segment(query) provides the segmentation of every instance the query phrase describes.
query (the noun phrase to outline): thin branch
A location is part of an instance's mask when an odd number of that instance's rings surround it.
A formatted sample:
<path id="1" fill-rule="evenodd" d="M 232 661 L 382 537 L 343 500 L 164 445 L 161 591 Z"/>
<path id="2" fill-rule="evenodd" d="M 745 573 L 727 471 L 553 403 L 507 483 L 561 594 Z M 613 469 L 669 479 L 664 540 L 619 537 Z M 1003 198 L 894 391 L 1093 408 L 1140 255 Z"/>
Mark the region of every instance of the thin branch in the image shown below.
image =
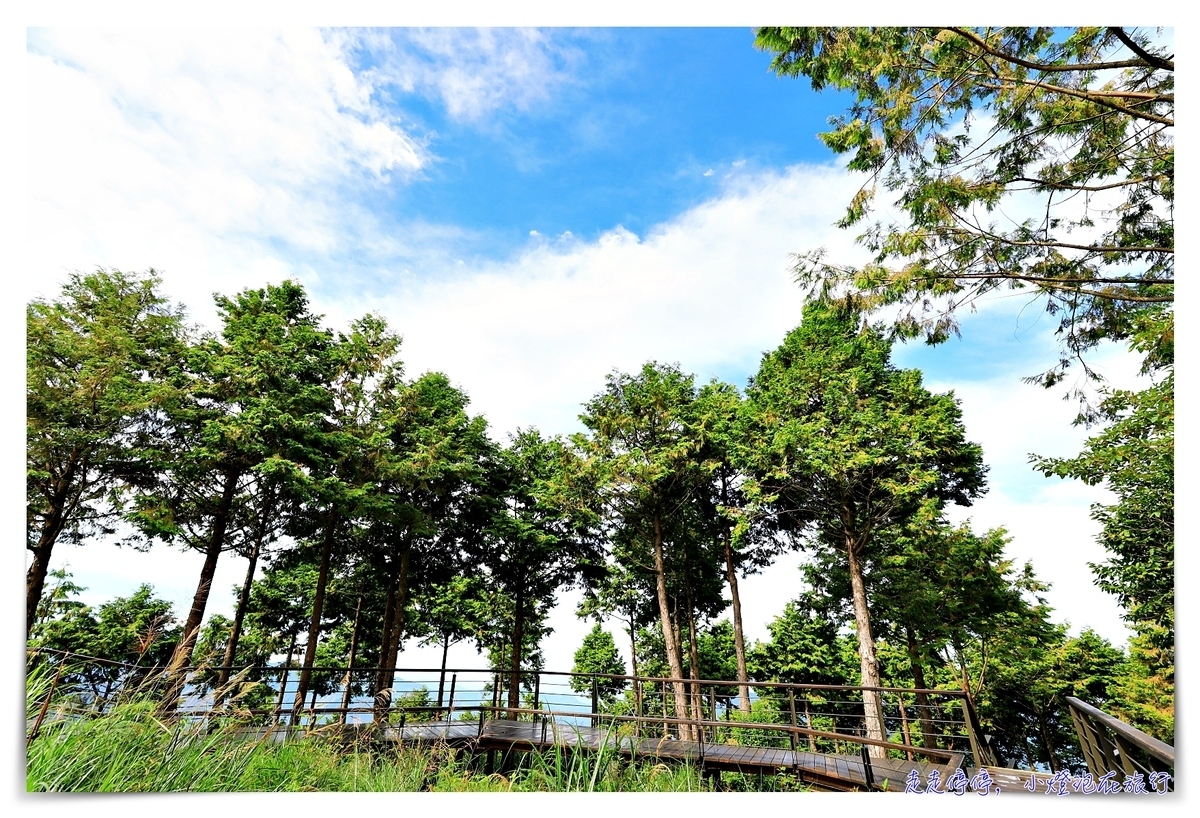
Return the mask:
<path id="1" fill-rule="evenodd" d="M 1015 86 L 1031 87 L 1078 98 L 1118 111 L 1134 118 L 1138 118 L 1174 127 L 1174 123 L 1172 119 L 1141 111 L 1110 101 L 1109 97 L 1120 96 L 1130 96 L 1129 94 L 1103 93 L 1077 90 L 1041 82 L 1007 77 L 1006 81 Z M 1162 101 L 1173 101 L 1173 97 L 1144 95 L 1147 102 Z M 1005 90 L 1003 85 L 989 85 L 981 83 L 981 87 L 997 91 Z"/>
<path id="2" fill-rule="evenodd" d="M 954 211 L 950 211 L 954 218 L 964 225 L 965 232 L 972 233 L 1012 246 L 1053 247 L 1079 250 L 1097 253 L 1118 252 L 1141 253 L 1168 253 L 1173 254 L 1175 248 L 1154 246 L 1145 247 L 1096 245 L 1080 245 L 1056 241 L 1022 241 L 999 236 L 989 232 L 977 224 L 973 224 Z"/>
<path id="3" fill-rule="evenodd" d="M 1049 289 L 1058 290 L 1094 297 L 1117 301 L 1127 301 L 1141 303 L 1173 303 L 1173 296 L 1140 296 L 1086 289 L 1076 286 L 1063 286 L 1074 282 L 1089 283 L 1105 283 L 1105 280 L 1071 279 L 1051 279 L 1012 273 L 995 273 L 993 274 L 956 274 L 923 276 L 918 280 L 926 282 L 939 281 L 954 281 L 962 279 L 977 280 L 989 280 L 1002 279 L 1027 281 Z M 1156 284 L 1169 284 L 1173 286 L 1173 281 L 1150 280 L 1141 282 L 1117 282 L 1149 285 Z"/>
<path id="4" fill-rule="evenodd" d="M 1080 192 L 1094 192 L 1160 180 L 1169 177 L 1160 174 L 1155 176 L 1143 177 L 1102 185 L 1073 185 L 1060 183 L 1029 177 L 1013 177 L 1010 182 L 1028 182 L 1041 187 L 1057 190 L 1066 190 Z M 1014 188 L 1021 190 L 1031 190 L 1035 188 Z"/>

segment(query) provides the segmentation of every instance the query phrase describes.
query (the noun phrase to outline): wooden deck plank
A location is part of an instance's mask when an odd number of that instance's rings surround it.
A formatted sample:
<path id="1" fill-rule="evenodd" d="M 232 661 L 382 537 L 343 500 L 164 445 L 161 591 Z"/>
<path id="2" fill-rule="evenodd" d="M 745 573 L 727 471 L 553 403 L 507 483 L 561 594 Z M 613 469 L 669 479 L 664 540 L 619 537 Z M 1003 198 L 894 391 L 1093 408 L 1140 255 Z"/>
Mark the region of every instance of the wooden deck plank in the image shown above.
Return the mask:
<path id="1" fill-rule="evenodd" d="M 593 751 L 603 747 L 624 755 L 695 761 L 700 760 L 714 768 L 736 769 L 746 772 L 765 772 L 789 769 L 819 786 L 846 789 L 860 788 L 865 782 L 864 768 L 860 757 L 730 744 L 703 744 L 682 740 L 617 736 L 611 730 L 568 724 L 495 720 L 486 722 L 481 733 L 477 723 L 469 722 L 422 724 L 390 727 L 386 735 L 389 739 L 405 743 L 444 742 L 502 748 L 516 746 L 530 748 L 555 746 Z M 899 758 L 871 758 L 872 774 L 878 787 L 887 782 L 887 791 L 903 792 L 909 773 L 915 770 L 923 783 L 932 769 L 942 770 L 945 765 Z M 1028 771 L 988 767 L 989 773 L 1003 792 L 1029 792 L 1024 786 L 1033 774 Z M 976 773 L 976 769 L 963 769 L 969 778 Z"/>

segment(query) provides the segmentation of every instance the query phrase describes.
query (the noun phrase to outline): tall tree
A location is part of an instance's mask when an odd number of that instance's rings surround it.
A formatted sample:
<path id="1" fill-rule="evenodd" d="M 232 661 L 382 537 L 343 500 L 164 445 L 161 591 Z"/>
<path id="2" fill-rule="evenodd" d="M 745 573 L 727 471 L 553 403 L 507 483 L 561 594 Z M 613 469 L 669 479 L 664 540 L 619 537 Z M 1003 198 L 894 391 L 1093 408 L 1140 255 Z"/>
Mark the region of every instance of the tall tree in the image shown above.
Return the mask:
<path id="1" fill-rule="evenodd" d="M 73 274 L 56 301 L 35 300 L 28 305 L 26 334 L 27 548 L 31 557 L 26 584 L 26 636 L 32 628 L 54 547 L 60 541 L 80 544 L 92 533 L 113 533 L 113 520 L 124 508 L 122 489 L 150 477 L 145 449 L 153 443 L 160 410 L 172 391 L 172 376 L 186 340 L 182 308 L 171 305 L 157 290 L 162 281 L 152 269 L 141 275 L 101 269 L 89 275 Z"/>
<path id="2" fill-rule="evenodd" d="M 329 407 L 307 439 L 310 447 L 306 453 L 312 466 L 300 480 L 307 513 L 298 517 L 296 533 L 307 537 L 313 545 L 317 571 L 306 644 L 293 705 L 293 720 L 298 719 L 309 688 L 320 641 L 326 596 L 336 546 L 348 542 L 342 535 L 348 521 L 360 507 L 372 500 L 370 460 L 385 445 L 386 433 L 379 422 L 377 402 L 380 395 L 389 395 L 401 373 L 397 355 L 401 339 L 389 331 L 383 319 L 369 314 L 352 322 L 349 333 L 339 333 L 336 343 L 327 347 L 328 379 L 321 386 Z"/>
<path id="3" fill-rule="evenodd" d="M 747 392 L 752 417 L 745 465 L 754 478 L 760 500 L 776 504 L 779 518 L 796 533 L 808 535 L 807 548 L 842 554 L 849 580 L 858 642 L 862 686 L 877 687 L 880 683 L 869 604 L 870 563 L 876 556 L 878 531 L 917 518 L 936 519 L 947 501 L 967 505 L 985 489 L 981 449 L 965 440 L 960 410 L 953 395 L 935 395 L 923 388 L 919 371 L 895 369 L 889 362 L 890 344 L 850 306 L 806 305 L 801 325 L 764 359 Z M 868 736 L 881 740 L 885 734 L 877 692 L 864 691 Z"/>
<path id="4" fill-rule="evenodd" d="M 684 673 L 679 623 L 673 613 L 671 580 L 667 567 L 680 543 L 680 505 L 695 484 L 695 439 L 689 431 L 690 412 L 695 395 L 694 380 L 674 366 L 647 363 L 637 375 L 614 373 L 607 377 L 606 389 L 586 404 L 581 420 L 591 433 L 590 438 L 576 437 L 577 445 L 600 463 L 605 474 L 605 502 L 618 527 L 624 531 L 625 550 L 617 558 L 653 576 L 663 643 L 670 672 L 676 717 L 686 719 L 689 713 L 688 694 L 683 681 Z M 688 737 L 692 731 L 683 724 L 681 732 Z"/>
<path id="5" fill-rule="evenodd" d="M 199 633 L 218 560 L 225 549 L 241 547 L 246 527 L 237 525 L 237 512 L 245 506 L 239 500 L 252 482 L 251 474 L 283 471 L 297 478 L 308 459 L 313 432 L 330 405 L 326 388 L 330 337 L 309 311 L 307 297 L 298 283 L 286 282 L 257 290 L 246 290 L 232 298 L 217 295 L 216 303 L 223 322 L 222 336 L 205 338 L 193 349 L 188 366 L 193 377 L 185 393 L 168 408 L 173 443 L 157 487 L 138 496 L 138 508 L 131 518 L 147 536 L 177 541 L 205 553 L 196 591 L 170 668 L 179 691 Z"/>
<path id="6" fill-rule="evenodd" d="M 483 462 L 491 448 L 484 418 L 467 414 L 468 397 L 441 373 L 431 372 L 379 395 L 378 423 L 383 438 L 372 450 L 369 466 L 373 484 L 364 496 L 364 536 L 360 546 L 365 556 L 384 575 L 387 598 L 381 629 L 378 672 L 375 683 L 376 701 L 380 703 L 380 716 L 392 686 L 393 672 L 404 636 L 417 631 L 407 621 L 414 592 L 448 581 L 461 566 L 465 540 L 479 541 L 488 518 L 477 499 L 485 482 Z"/>
<path id="7" fill-rule="evenodd" d="M 571 478 L 575 470 L 572 451 L 558 439 L 544 439 L 535 429 L 519 431 L 498 454 L 492 468 L 492 484 L 487 493 L 497 502 L 476 561 L 485 568 L 491 587 L 513 601 L 513 619 L 510 634 L 508 707 L 519 707 L 520 672 L 526 638 L 525 625 L 533 610 L 551 606 L 558 592 L 579 582 L 584 574 L 601 571 L 603 556 L 594 512 L 575 490 Z"/>
<path id="8" fill-rule="evenodd" d="M 694 428 L 700 445 L 701 469 L 706 478 L 704 488 L 699 495 L 701 514 L 717 539 L 723 556 L 724 574 L 731 598 L 733 640 L 736 659 L 736 677 L 739 682 L 739 707 L 745 716 L 750 713 L 747 660 L 738 576 L 755 572 L 767 566 L 780 551 L 785 541 L 776 536 L 770 515 L 750 506 L 743 490 L 744 476 L 737 467 L 738 451 L 744 440 L 741 417 L 745 407 L 735 388 L 729 384 L 713 381 L 701 387 L 697 396 Z"/>
<path id="9" fill-rule="evenodd" d="M 822 28 L 759 28 L 755 46 L 774 55 L 771 67 L 782 76 L 808 76 L 815 91 L 830 88 L 851 93 L 854 101 L 821 138 L 835 153 L 852 153 L 848 168 L 868 175 L 839 225 L 869 225 L 860 240 L 875 256 L 870 263 L 856 268 L 825 260 L 821 250 L 801 254 L 795 271 L 800 281 L 819 294 L 854 293 L 873 310 L 898 310 L 894 329 L 938 343 L 956 329 L 955 311 L 998 289 L 1014 288 L 1043 300 L 1047 312 L 1059 318 L 1060 361 L 1038 378 L 1050 386 L 1099 341 L 1139 338 L 1151 369 L 1171 359 L 1173 343 L 1174 63 L 1162 32 L 1117 28 Z M 870 227 L 871 206 L 880 185 L 894 194 L 899 220 Z"/>

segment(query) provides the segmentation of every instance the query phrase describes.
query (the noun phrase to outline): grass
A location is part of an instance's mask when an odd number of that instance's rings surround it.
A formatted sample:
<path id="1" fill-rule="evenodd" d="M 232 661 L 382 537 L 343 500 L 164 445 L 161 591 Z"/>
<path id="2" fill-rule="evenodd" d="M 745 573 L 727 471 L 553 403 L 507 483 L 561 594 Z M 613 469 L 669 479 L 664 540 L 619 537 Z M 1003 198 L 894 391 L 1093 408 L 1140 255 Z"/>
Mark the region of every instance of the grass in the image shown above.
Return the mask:
<path id="1" fill-rule="evenodd" d="M 162 720 L 151 702 L 124 703 L 102 717 L 48 722 L 27 750 L 27 790 L 33 792 L 146 792 L 449 791 L 454 792 L 535 791 L 576 792 L 593 791 L 682 792 L 707 790 L 712 788 L 695 767 L 680 765 L 625 763 L 611 755 L 552 751 L 515 757 L 504 774 L 486 774 L 445 746 L 382 748 L 316 737 L 280 742 L 249 740 L 231 724 L 209 732 L 201 726 Z"/>
<path id="2" fill-rule="evenodd" d="M 711 792 L 714 783 L 692 765 L 623 759 L 608 749 L 590 753 L 553 748 L 541 753 L 514 754 L 502 760 L 500 773 L 486 772 L 481 757 L 468 758 L 443 745 L 419 747 L 393 745 L 321 730 L 306 737 L 281 742 L 247 737 L 243 724 L 233 719 L 215 727 L 162 717 L 151 699 L 121 703 L 103 716 L 70 717 L 64 707 L 51 708 L 27 752 L 26 789 L 31 792 L 417 792 Z M 795 789 L 785 777 L 725 776 L 727 789 Z M 48 690 L 48 680 L 34 672 L 27 681 L 27 725 L 36 720 Z"/>

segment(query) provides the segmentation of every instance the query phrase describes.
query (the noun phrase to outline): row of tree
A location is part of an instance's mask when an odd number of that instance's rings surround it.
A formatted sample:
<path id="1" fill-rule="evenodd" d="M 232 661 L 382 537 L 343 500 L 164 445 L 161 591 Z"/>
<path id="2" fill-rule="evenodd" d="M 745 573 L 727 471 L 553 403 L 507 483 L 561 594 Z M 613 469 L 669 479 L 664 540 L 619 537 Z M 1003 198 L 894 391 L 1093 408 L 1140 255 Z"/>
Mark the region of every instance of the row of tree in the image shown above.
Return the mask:
<path id="1" fill-rule="evenodd" d="M 33 628 L 54 543 L 119 532 L 133 545 L 176 542 L 206 555 L 196 591 L 168 664 L 177 698 L 198 650 L 221 669 L 211 683 L 223 688 L 231 669 L 285 655 L 300 667 L 293 707 L 338 685 L 387 701 L 399 650 L 407 637 L 435 640 L 444 648 L 469 637 L 509 674 L 508 707 L 520 706 L 520 669 L 540 665 L 538 646 L 559 590 L 575 584 L 587 590 L 583 614 L 618 617 L 627 625 L 636 675 L 648 624 L 672 684 L 672 711 L 686 717 L 696 710 L 702 630 L 728 607 L 738 703 L 748 711 L 750 670 L 737 579 L 766 566 L 786 547 L 809 551 L 808 586 L 822 598 L 828 622 L 853 621 L 860 685 L 883 683 L 876 645 L 880 633 L 906 646 L 913 683 L 922 688 L 932 665 L 957 668 L 956 685 L 971 690 L 970 653 L 1027 608 L 1035 582 L 1008 578 L 1000 531 L 980 537 L 944 522 L 946 503 L 968 504 L 985 489 L 982 453 L 966 440 L 956 399 L 925 390 L 919 372 L 890 365 L 890 342 L 849 303 L 806 306 L 802 322 L 763 362 L 745 392 L 718 381 L 700 385 L 676 366 L 649 363 L 637 373 L 613 373 L 580 414 L 586 431 L 565 439 L 522 430 L 501 445 L 490 440 L 483 419 L 468 415 L 466 396 L 439 372 L 407 380 L 398 356 L 399 340 L 378 316 L 365 316 L 341 334 L 321 327 L 300 286 L 289 282 L 216 300 L 224 324 L 220 336 L 198 334 L 156 292 L 158 278 L 103 271 L 73 278 L 58 301 L 32 303 L 29 316 L 29 616 Z M 250 560 L 232 620 L 204 616 L 218 559 L 229 550 Z M 868 735 L 886 735 L 877 694 L 864 695 Z M 332 667 L 376 667 L 374 674 L 342 678 Z"/>

